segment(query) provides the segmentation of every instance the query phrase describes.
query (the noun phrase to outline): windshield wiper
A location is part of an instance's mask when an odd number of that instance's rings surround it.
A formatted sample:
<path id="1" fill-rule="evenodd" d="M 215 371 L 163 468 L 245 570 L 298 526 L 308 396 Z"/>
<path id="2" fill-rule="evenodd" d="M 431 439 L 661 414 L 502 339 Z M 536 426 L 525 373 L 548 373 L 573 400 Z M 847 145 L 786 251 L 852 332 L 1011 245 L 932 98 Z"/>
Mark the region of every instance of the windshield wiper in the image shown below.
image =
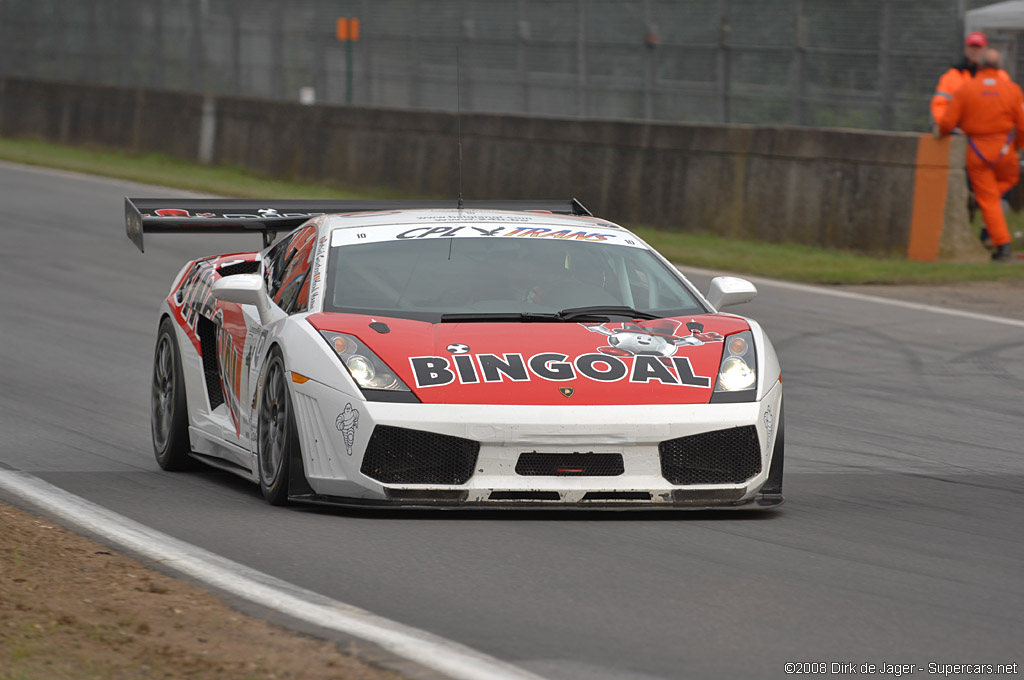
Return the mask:
<path id="1" fill-rule="evenodd" d="M 566 321 L 575 320 L 586 317 L 596 317 L 623 316 L 638 319 L 651 319 L 662 318 L 661 316 L 645 312 L 639 311 L 627 306 L 618 306 L 596 305 L 563 309 L 556 315 L 558 319 Z"/>
<path id="2" fill-rule="evenodd" d="M 557 322 L 562 320 L 557 314 L 551 313 L 513 312 L 484 312 L 480 313 L 454 313 L 442 314 L 440 318 L 441 323 L 452 322 L 500 322 L 504 321 L 513 322 Z"/>
<path id="3" fill-rule="evenodd" d="M 663 317 L 658 315 L 636 310 L 627 306 L 617 306 L 598 305 L 563 309 L 556 313 L 522 312 L 500 312 L 454 313 L 442 314 L 440 319 L 441 323 L 466 322 L 541 322 L 608 321 L 611 316 L 619 316 L 637 319 L 654 319 Z"/>

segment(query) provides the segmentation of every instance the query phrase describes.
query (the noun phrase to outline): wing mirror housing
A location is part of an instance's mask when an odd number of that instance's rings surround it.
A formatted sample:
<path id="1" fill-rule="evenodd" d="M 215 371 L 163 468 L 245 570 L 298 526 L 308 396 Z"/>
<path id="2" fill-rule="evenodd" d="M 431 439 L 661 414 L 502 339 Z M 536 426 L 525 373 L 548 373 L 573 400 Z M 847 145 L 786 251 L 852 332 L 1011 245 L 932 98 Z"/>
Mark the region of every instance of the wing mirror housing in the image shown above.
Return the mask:
<path id="1" fill-rule="evenodd" d="M 745 303 L 755 298 L 757 294 L 757 289 L 750 281 L 736 277 L 723 276 L 712 279 L 706 298 L 716 310 L 729 306 Z"/>
<path id="2" fill-rule="evenodd" d="M 212 285 L 212 294 L 216 299 L 226 302 L 253 305 L 257 308 L 262 325 L 266 325 L 283 315 L 278 309 L 278 314 L 274 314 L 274 308 L 267 293 L 262 276 L 258 274 L 237 274 L 221 278 Z"/>

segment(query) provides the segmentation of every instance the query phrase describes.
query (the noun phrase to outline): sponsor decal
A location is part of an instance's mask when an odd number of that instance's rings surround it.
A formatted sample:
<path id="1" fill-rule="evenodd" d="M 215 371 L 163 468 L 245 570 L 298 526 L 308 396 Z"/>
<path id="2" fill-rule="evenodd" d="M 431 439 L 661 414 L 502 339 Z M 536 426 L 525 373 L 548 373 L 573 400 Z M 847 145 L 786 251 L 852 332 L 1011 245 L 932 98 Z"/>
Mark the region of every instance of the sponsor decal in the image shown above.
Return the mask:
<path id="1" fill-rule="evenodd" d="M 608 344 L 597 348 L 597 352 L 585 353 L 574 357 L 558 352 L 542 352 L 526 358 L 522 353 L 471 353 L 468 345 L 454 343 L 445 348 L 454 356 L 417 356 L 408 358 L 417 388 L 439 387 L 454 383 L 467 384 L 513 382 L 525 382 L 537 379 L 559 382 L 573 381 L 582 378 L 605 383 L 621 381 L 707 388 L 711 386 L 711 377 L 695 375 L 689 358 L 675 355 L 680 347 L 724 342 L 723 336 L 713 332 L 705 332 L 702 324 L 692 321 L 684 327 L 689 334 L 678 335 L 683 323 L 670 319 L 656 319 L 638 322 L 593 324 L 580 324 L 585 330 L 601 335 Z M 569 397 L 564 390 L 569 388 L 559 388 L 563 395 Z"/>
<path id="2" fill-rule="evenodd" d="M 312 277 L 309 290 L 309 310 L 316 310 L 322 286 L 322 273 L 326 247 L 327 237 L 326 235 L 320 238 L 317 245 L 312 272 Z"/>
<path id="3" fill-rule="evenodd" d="M 599 225 L 586 225 L 582 227 L 542 226 L 534 224 L 494 224 L 494 222 L 507 222 L 513 220 L 467 220 L 463 217 L 460 224 L 452 221 L 431 218 L 432 224 L 408 224 L 380 225 L 367 228 L 348 228 L 336 229 L 332 232 L 331 245 L 336 246 L 375 242 L 469 237 L 486 238 L 522 238 L 564 240 L 611 244 L 642 248 L 646 247 L 626 233 L 619 233 L 594 227 Z"/>
<path id="4" fill-rule="evenodd" d="M 236 425 L 236 435 L 240 422 L 240 397 L 242 366 L 242 352 L 235 345 L 233 335 L 224 327 L 223 318 L 223 310 L 218 309 L 213 318 L 218 356 L 218 370 L 222 385 L 222 391 L 233 421 Z"/>
<path id="5" fill-rule="evenodd" d="M 338 416 L 335 423 L 338 430 L 342 433 L 346 448 L 347 455 L 352 456 L 355 439 L 355 431 L 358 426 L 360 414 L 358 410 L 354 408 L 351 403 L 347 403 L 342 412 Z"/>
<path id="6" fill-rule="evenodd" d="M 769 446 L 772 440 L 772 436 L 774 423 L 774 418 L 770 404 L 766 409 L 763 417 L 763 421 L 766 433 L 766 447 Z"/>
<path id="7" fill-rule="evenodd" d="M 281 217 L 289 218 L 300 217 L 315 217 L 325 215 L 321 212 L 293 212 L 281 213 L 273 208 L 258 209 L 256 213 L 219 213 L 205 211 L 201 212 L 192 212 L 186 209 L 165 208 L 154 210 L 152 215 L 145 213 L 141 217 L 192 217 L 207 218 L 244 219 L 276 218 Z"/>
<path id="8" fill-rule="evenodd" d="M 623 380 L 633 383 L 659 382 L 666 385 L 710 387 L 710 377 L 695 375 L 687 357 L 660 358 L 648 355 L 638 355 L 634 357 L 620 357 L 599 353 L 584 354 L 571 359 L 567 355 L 552 352 L 539 354 L 527 359 L 520 353 L 490 354 L 468 354 L 456 355 L 451 358 L 436 356 L 417 356 L 409 359 L 417 388 L 446 386 L 457 381 L 461 384 L 512 382 L 526 382 L 536 378 L 552 381 L 571 381 L 581 378 L 607 383 Z"/>
<path id="9" fill-rule="evenodd" d="M 598 348 L 600 352 L 615 356 L 647 356 L 670 357 L 675 354 L 679 347 L 701 345 L 712 342 L 723 342 L 723 336 L 713 332 L 705 333 L 703 325 L 695 321 L 685 324 L 689 334 L 680 335 L 679 331 L 682 323 L 671 319 L 656 319 L 620 324 L 581 324 L 589 330 L 607 337 L 609 345 Z"/>
<path id="10" fill-rule="evenodd" d="M 481 213 L 470 210 L 462 210 L 457 213 L 434 215 L 425 215 L 417 216 L 417 220 L 436 222 L 464 222 L 468 221 L 479 222 L 531 222 L 536 221 L 534 217 L 528 215 L 506 214 L 486 212 Z"/>
<path id="11" fill-rule="evenodd" d="M 415 239 L 433 237 L 454 237 L 459 235 L 546 238 L 563 239 L 587 241 L 607 241 L 615 238 L 619 235 L 602 232 L 593 232 L 576 229 L 563 229 L 559 230 L 543 227 L 522 227 L 510 228 L 501 226 L 489 229 L 477 226 L 453 226 L 417 227 L 403 231 L 396 236 L 397 239 Z"/>
<path id="12" fill-rule="evenodd" d="M 573 396 L 574 392 L 574 388 L 568 387 L 559 387 L 559 391 L 564 397 L 569 398 Z"/>

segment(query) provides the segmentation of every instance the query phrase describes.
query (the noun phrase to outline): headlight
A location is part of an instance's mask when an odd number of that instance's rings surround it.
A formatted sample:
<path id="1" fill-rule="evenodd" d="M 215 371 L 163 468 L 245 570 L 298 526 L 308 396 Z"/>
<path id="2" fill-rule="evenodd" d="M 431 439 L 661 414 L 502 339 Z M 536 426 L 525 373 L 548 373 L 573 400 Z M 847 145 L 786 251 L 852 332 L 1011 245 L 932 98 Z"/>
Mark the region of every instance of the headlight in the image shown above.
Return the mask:
<path id="1" fill-rule="evenodd" d="M 726 337 L 717 381 L 711 402 L 726 402 L 753 401 L 756 395 L 757 375 L 756 353 L 751 332 L 746 331 Z"/>
<path id="2" fill-rule="evenodd" d="M 335 352 L 355 382 L 363 389 L 402 391 L 408 392 L 409 388 L 398 377 L 380 358 L 354 336 L 327 331 L 319 331 Z"/>

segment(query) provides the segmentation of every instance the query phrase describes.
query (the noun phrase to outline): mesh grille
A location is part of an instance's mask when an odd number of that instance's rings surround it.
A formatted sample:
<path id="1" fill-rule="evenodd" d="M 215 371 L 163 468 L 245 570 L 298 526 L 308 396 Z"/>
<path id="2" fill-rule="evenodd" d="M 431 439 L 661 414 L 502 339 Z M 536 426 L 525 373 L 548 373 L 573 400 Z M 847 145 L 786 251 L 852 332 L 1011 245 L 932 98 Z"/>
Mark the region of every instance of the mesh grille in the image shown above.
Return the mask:
<path id="1" fill-rule="evenodd" d="M 756 475 L 761 469 L 760 446 L 755 426 L 746 426 L 705 433 L 664 441 L 659 444 L 662 474 L 670 483 L 680 485 L 705 484 L 738 484 Z"/>
<path id="2" fill-rule="evenodd" d="M 216 345 L 216 327 L 212 321 L 199 315 L 196 325 L 196 331 L 200 340 L 203 369 L 211 410 L 224 403 L 224 399 L 218 369 Z"/>
<path id="3" fill-rule="evenodd" d="M 478 442 L 456 437 L 409 429 L 377 425 L 367 446 L 360 472 L 382 483 L 403 484 L 463 484 L 473 475 L 480 446 Z"/>
<path id="4" fill-rule="evenodd" d="M 525 476 L 616 476 L 624 473 L 622 454 L 602 453 L 586 453 L 556 454 L 531 452 L 520 454 L 515 470 L 517 474 Z"/>
<path id="5" fill-rule="evenodd" d="M 239 274 L 247 274 L 258 273 L 260 266 L 260 262 L 256 261 L 247 261 L 220 267 L 217 271 L 223 277 Z"/>

